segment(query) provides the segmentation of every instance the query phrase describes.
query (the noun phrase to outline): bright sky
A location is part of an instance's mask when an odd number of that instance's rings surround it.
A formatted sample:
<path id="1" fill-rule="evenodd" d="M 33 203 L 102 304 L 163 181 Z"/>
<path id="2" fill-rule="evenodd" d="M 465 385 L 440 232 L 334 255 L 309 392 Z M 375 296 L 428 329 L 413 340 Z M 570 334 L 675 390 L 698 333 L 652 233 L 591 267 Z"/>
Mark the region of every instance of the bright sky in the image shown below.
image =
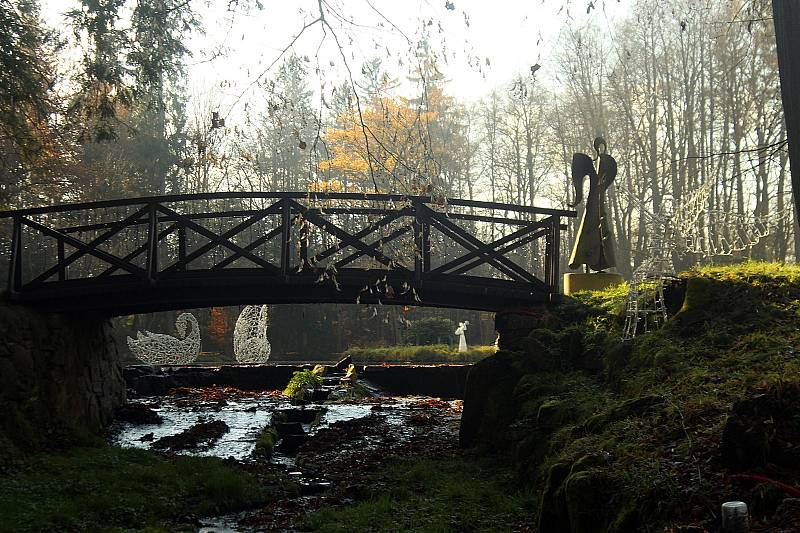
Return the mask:
<path id="1" fill-rule="evenodd" d="M 632 0 L 323 0 L 332 31 L 324 32 L 321 24 L 314 24 L 299 35 L 304 26 L 318 17 L 318 0 L 262 0 L 263 9 L 228 12 L 229 1 L 196 0 L 196 8 L 201 16 L 206 33 L 193 36 L 189 44 L 194 56 L 189 59 L 187 84 L 192 95 L 217 100 L 224 115 L 242 113 L 246 102 L 251 107 L 259 107 L 255 81 L 269 78 L 278 68 L 280 54 L 286 49 L 306 58 L 314 93 L 326 93 L 347 78 L 345 60 L 357 82 L 360 76 L 363 60 L 380 55 L 392 75 L 404 82 L 414 60 L 413 49 L 425 34 L 432 49 L 440 55 L 439 67 L 448 81 L 447 92 L 465 100 L 476 100 L 494 88 L 506 84 L 516 73 L 529 73 L 531 65 L 542 64 L 540 75 L 547 76 L 550 56 L 559 32 L 566 23 L 580 24 L 587 19 L 586 8 L 592 2 L 596 7 L 589 15 L 599 19 L 602 26 L 627 12 Z M 43 14 L 48 22 L 56 27 L 64 27 L 62 14 L 77 4 L 75 0 L 43 0 Z M 339 41 L 345 58 L 336 43 L 335 36 Z"/>

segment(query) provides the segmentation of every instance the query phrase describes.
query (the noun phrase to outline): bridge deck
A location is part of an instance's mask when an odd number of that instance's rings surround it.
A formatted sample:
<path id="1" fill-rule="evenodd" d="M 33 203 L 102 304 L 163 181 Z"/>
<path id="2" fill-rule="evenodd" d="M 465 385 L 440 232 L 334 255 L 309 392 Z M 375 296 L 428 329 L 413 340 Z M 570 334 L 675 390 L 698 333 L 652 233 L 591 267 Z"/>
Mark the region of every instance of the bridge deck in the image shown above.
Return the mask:
<path id="1" fill-rule="evenodd" d="M 12 221 L 10 244 L 4 254 L 8 267 L 8 295 L 14 301 L 58 311 L 91 311 L 112 315 L 224 305 L 268 303 L 375 303 L 496 310 L 548 303 L 558 294 L 560 217 L 575 217 L 575 212 L 468 200 L 435 201 L 430 198 L 346 193 L 224 193 L 120 200 L 3 212 L 0 218 Z"/>

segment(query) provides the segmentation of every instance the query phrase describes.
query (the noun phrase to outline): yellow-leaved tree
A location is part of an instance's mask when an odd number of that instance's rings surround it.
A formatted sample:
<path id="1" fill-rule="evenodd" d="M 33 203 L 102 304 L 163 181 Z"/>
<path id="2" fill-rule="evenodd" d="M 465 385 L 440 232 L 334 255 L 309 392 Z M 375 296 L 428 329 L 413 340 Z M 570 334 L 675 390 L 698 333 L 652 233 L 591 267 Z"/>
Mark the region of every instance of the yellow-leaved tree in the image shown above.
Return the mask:
<path id="1" fill-rule="evenodd" d="M 444 139 L 438 133 L 443 129 L 437 124 L 440 120 L 440 108 L 445 97 L 439 88 L 429 89 L 426 98 L 417 101 L 401 97 L 375 96 L 360 111 L 351 105 L 337 116 L 337 126 L 326 129 L 324 139 L 331 157 L 320 162 L 320 169 L 341 181 L 347 190 L 359 190 L 375 192 L 398 192 L 406 194 L 423 194 L 429 192 L 441 172 L 441 164 L 445 151 Z"/>

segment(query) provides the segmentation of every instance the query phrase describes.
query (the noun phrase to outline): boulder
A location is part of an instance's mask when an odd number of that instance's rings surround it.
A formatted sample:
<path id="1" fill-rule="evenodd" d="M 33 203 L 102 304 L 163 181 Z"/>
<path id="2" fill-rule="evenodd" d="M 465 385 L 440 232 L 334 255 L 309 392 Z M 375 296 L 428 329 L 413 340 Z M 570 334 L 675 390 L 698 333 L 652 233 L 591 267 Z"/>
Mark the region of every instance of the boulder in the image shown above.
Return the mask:
<path id="1" fill-rule="evenodd" d="M 603 531 L 608 523 L 607 514 L 612 503 L 612 497 L 615 493 L 606 473 L 598 469 L 580 470 L 576 472 L 573 466 L 573 470 L 564 482 L 564 497 L 566 505 L 566 511 L 569 521 L 569 531 L 573 533 L 595 533 L 599 531 Z"/>
<path id="2" fill-rule="evenodd" d="M 633 533 L 638 531 L 638 515 L 636 503 L 625 499 L 622 492 L 606 471 L 599 467 L 603 461 L 600 457 L 591 455 L 582 457 L 573 463 L 558 463 L 552 466 L 548 472 L 542 497 L 539 524 L 539 533 Z"/>
<path id="3" fill-rule="evenodd" d="M 295 408 L 288 408 L 284 409 L 279 409 L 274 411 L 271 419 L 273 424 L 279 422 L 297 422 L 303 424 L 309 424 L 313 423 L 325 413 L 327 409 L 321 408 L 311 408 L 307 409 Z"/>
<path id="4" fill-rule="evenodd" d="M 206 422 L 200 422 L 177 434 L 163 437 L 153 442 L 152 447 L 160 450 L 173 451 L 192 450 L 209 447 L 231 429 L 224 421 L 218 420 Z"/>
<path id="5" fill-rule="evenodd" d="M 724 466 L 734 469 L 741 469 L 764 466 L 768 463 L 795 469 L 800 467 L 800 449 L 797 445 L 800 440 L 800 419 L 796 414 L 800 409 L 800 391 L 788 387 L 781 390 L 775 390 L 765 394 L 760 394 L 734 403 L 723 428 L 720 450 Z"/>
<path id="6" fill-rule="evenodd" d="M 278 434 L 278 435 L 282 437 L 287 435 L 296 434 L 304 434 L 305 432 L 301 424 L 297 422 L 277 422 L 272 424 Z"/>
<path id="7" fill-rule="evenodd" d="M 115 410 L 114 415 L 114 419 L 120 421 L 136 425 L 157 424 L 163 423 L 163 418 L 155 411 L 151 408 L 143 404 L 133 403 L 126 403 Z"/>
<path id="8" fill-rule="evenodd" d="M 288 454 L 295 454 L 299 448 L 308 438 L 307 434 L 303 433 L 298 433 L 296 434 L 289 434 L 282 436 L 276 448 L 280 452 Z"/>
<path id="9" fill-rule="evenodd" d="M 519 374 L 512 366 L 512 354 L 500 351 L 494 355 L 484 359 L 474 365 L 467 378 L 459 437 L 460 445 L 467 448 L 479 445 L 486 447 L 506 447 L 508 443 L 507 428 L 514 418 L 516 403 L 512 393 L 520 378 Z"/>
<path id="10" fill-rule="evenodd" d="M 570 526 L 563 486 L 564 482 L 569 475 L 571 468 L 571 464 L 562 462 L 554 465 L 549 469 L 542 494 L 541 507 L 538 524 L 540 533 L 562 533 L 570 530 Z"/>

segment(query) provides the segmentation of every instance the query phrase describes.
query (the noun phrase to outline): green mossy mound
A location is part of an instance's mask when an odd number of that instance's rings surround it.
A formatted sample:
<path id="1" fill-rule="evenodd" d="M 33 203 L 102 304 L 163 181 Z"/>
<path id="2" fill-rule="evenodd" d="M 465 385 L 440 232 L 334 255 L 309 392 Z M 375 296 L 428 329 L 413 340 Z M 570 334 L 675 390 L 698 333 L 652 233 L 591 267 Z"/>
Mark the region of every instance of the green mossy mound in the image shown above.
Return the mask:
<path id="1" fill-rule="evenodd" d="M 778 509 L 789 488 L 800 483 L 800 328 L 800 267 L 748 262 L 737 266 L 705 268 L 682 274 L 684 300 L 663 328 L 622 343 L 626 287 L 577 295 L 550 311 L 547 329 L 535 329 L 503 351 L 476 364 L 468 379 L 460 437 L 462 445 L 486 452 L 505 454 L 514 458 L 519 483 L 539 493 L 539 531 L 610 532 L 671 529 L 691 524 L 714 530 L 720 527 L 714 512 L 724 500 L 740 499 L 750 503 L 754 525 L 779 526 L 786 509 Z"/>

